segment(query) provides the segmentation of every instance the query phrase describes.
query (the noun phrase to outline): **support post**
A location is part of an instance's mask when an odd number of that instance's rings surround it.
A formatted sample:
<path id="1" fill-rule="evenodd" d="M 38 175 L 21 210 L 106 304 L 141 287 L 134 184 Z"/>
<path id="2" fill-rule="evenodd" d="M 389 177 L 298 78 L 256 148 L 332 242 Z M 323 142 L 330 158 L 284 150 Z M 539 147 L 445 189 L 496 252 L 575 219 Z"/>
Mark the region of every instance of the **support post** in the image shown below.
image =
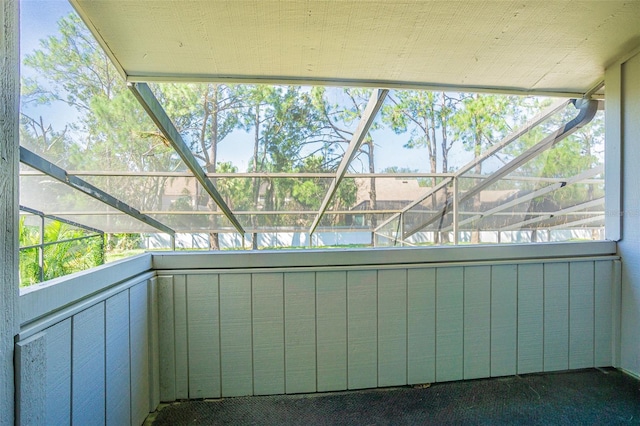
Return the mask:
<path id="1" fill-rule="evenodd" d="M 19 115 L 19 0 L 3 0 L 0 4 L 0 68 L 2 75 L 0 79 L 0 225 L 2 229 L 0 233 L 0 425 L 13 425 L 15 420 L 14 373 L 14 338 L 18 332 L 18 289 L 19 285 L 18 260 L 19 247 L 18 232 L 19 226 L 18 193 L 18 181 L 19 135 L 18 131 Z"/>
<path id="2" fill-rule="evenodd" d="M 458 219 L 459 207 L 459 193 L 458 189 L 459 181 L 458 176 L 453 179 L 453 228 L 454 237 L 453 239 L 454 245 L 458 245 L 459 239 Z"/>
<path id="3" fill-rule="evenodd" d="M 39 282 L 44 282 L 44 247 L 45 239 L 44 241 L 45 223 L 45 217 L 40 215 L 40 230 L 39 241 L 40 243 L 38 256 L 39 258 Z"/>

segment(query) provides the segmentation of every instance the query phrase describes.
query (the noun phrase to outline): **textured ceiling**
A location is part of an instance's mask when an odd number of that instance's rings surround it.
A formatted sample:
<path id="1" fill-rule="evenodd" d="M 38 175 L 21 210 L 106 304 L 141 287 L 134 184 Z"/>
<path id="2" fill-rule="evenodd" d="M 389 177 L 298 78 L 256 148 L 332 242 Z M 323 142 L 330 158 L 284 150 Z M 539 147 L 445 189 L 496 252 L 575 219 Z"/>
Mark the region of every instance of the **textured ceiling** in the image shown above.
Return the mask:
<path id="1" fill-rule="evenodd" d="M 263 82 L 298 82 L 333 84 L 420 87 L 440 87 L 537 92 L 585 93 L 602 81 L 605 67 L 640 45 L 640 1 L 569 1 L 565 0 L 533 1 L 408 1 L 327 0 L 287 1 L 260 0 L 193 1 L 70 0 L 129 81 L 178 81 L 221 80 Z"/>

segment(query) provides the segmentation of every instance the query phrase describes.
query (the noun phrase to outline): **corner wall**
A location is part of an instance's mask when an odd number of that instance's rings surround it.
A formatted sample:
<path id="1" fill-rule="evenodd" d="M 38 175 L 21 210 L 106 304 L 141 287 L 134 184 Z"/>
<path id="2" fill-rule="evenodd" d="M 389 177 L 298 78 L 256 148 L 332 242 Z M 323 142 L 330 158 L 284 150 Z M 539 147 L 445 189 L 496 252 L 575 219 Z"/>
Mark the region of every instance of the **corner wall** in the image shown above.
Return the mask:
<path id="1" fill-rule="evenodd" d="M 607 143 L 612 145 L 607 151 L 607 163 L 620 161 L 621 231 L 618 252 L 622 259 L 621 354 L 619 367 L 636 376 L 640 376 L 640 187 L 640 118 L 640 53 L 610 67 L 606 73 L 607 131 Z M 617 190 L 615 186 L 609 185 L 609 174 L 607 184 L 609 192 Z M 607 209 L 610 214 L 614 211 L 615 207 L 608 204 Z M 616 128 L 618 128 L 619 136 L 616 140 Z"/>

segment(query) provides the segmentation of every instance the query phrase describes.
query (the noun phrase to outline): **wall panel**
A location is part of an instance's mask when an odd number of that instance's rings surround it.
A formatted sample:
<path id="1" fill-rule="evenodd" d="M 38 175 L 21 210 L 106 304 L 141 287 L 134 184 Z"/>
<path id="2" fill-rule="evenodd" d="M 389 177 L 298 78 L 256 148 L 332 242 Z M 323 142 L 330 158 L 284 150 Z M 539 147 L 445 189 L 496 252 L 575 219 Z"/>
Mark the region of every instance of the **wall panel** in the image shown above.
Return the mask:
<path id="1" fill-rule="evenodd" d="M 221 359 L 221 391 L 223 396 L 244 396 L 253 394 L 253 370 L 251 292 L 252 283 L 250 274 L 225 274 L 219 276 L 220 300 L 220 337 Z"/>
<path id="2" fill-rule="evenodd" d="M 148 296 L 149 281 L 145 281 L 131 287 L 129 291 L 129 313 L 130 365 L 130 373 L 129 377 L 131 390 L 131 425 L 139 425 L 145 419 L 149 412 L 154 410 L 157 405 L 151 404 L 151 390 L 153 378 L 157 376 L 151 367 L 150 358 L 150 347 L 149 330 L 151 326 L 149 319 L 150 303 Z"/>
<path id="3" fill-rule="evenodd" d="M 220 397 L 220 352 L 218 278 L 217 274 L 187 276 L 188 342 L 189 398 L 215 398 Z"/>
<path id="4" fill-rule="evenodd" d="M 460 267 L 438 268 L 436 276 L 436 381 L 462 380 L 463 376 L 464 313 L 463 309 L 464 295 L 464 269 Z"/>
<path id="5" fill-rule="evenodd" d="M 131 423 L 131 373 L 129 335 L 130 327 L 129 318 L 129 290 L 125 290 L 105 301 L 106 363 L 106 423 L 113 425 L 123 425 Z"/>
<path id="6" fill-rule="evenodd" d="M 317 388 L 319 392 L 347 389 L 347 284 L 346 272 L 342 271 L 335 272 L 316 272 L 317 335 Z"/>
<path id="7" fill-rule="evenodd" d="M 159 393 L 160 401 L 172 401 L 176 400 L 175 377 L 176 373 L 175 360 L 175 337 L 174 314 L 174 283 L 173 276 L 158 276 L 158 322 L 159 362 Z"/>
<path id="8" fill-rule="evenodd" d="M 544 266 L 544 371 L 550 371 L 565 370 L 569 368 L 568 358 L 569 350 L 569 265 L 565 263 L 551 263 Z"/>
<path id="9" fill-rule="evenodd" d="M 284 279 L 282 273 L 262 273 L 253 275 L 252 299 L 253 317 L 253 361 L 254 395 L 280 394 L 285 393 L 284 350 Z"/>
<path id="10" fill-rule="evenodd" d="M 407 384 L 407 270 L 382 270 L 378 272 L 378 387 L 403 385 Z"/>
<path id="11" fill-rule="evenodd" d="M 377 387 L 377 376 L 377 271 L 348 271 L 347 276 L 347 310 L 348 332 L 348 388 L 353 389 Z"/>
<path id="12" fill-rule="evenodd" d="M 522 374 L 543 371 L 543 339 L 544 333 L 543 286 L 544 272 L 542 264 L 526 264 L 518 266 L 518 282 L 517 301 L 518 323 L 517 350 L 517 374 Z"/>
<path id="13" fill-rule="evenodd" d="M 408 347 L 407 352 L 407 380 L 409 384 L 421 384 L 435 382 L 435 363 L 436 297 L 436 268 L 422 268 L 420 269 L 408 269 L 407 274 L 407 301 L 408 305 L 407 330 Z"/>
<path id="14" fill-rule="evenodd" d="M 517 283 L 518 277 L 516 265 L 498 265 L 492 267 L 491 298 L 491 377 L 512 375 L 516 374 L 517 362 Z"/>
<path id="15" fill-rule="evenodd" d="M 285 389 L 286 393 L 316 392 L 316 346 L 315 273 L 310 272 L 302 273 L 285 273 L 284 278 L 284 322 L 285 344 Z"/>
<path id="16" fill-rule="evenodd" d="M 45 417 L 50 424 L 70 424 L 71 406 L 71 326 L 72 318 L 67 318 L 46 330 L 46 363 L 47 367 L 46 376 L 46 395 L 50 396 L 46 398 Z"/>
<path id="17" fill-rule="evenodd" d="M 82 425 L 102 425 L 106 423 L 105 412 L 105 303 L 101 302 L 73 316 L 72 331 L 72 423 Z"/>
<path id="18" fill-rule="evenodd" d="M 487 266 L 464 267 L 464 379 L 471 379 L 490 376 L 491 362 L 490 352 L 491 348 L 491 267 Z"/>
<path id="19" fill-rule="evenodd" d="M 594 262 L 571 262 L 570 267 L 569 306 L 569 369 L 593 367 L 594 363 Z"/>

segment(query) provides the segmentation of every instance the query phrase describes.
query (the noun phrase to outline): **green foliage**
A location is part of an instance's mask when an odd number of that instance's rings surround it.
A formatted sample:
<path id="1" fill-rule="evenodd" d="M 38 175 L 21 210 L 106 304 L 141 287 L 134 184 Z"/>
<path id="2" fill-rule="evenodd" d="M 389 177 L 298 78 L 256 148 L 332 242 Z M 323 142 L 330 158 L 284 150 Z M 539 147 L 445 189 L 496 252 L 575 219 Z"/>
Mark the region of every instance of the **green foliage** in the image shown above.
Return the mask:
<path id="1" fill-rule="evenodd" d="M 103 236 L 98 235 L 87 238 L 81 238 L 88 236 L 85 231 L 73 228 L 61 222 L 55 221 L 49 221 L 44 227 L 44 241 L 48 243 L 44 248 L 44 263 L 42 273 L 44 281 L 98 266 L 104 263 Z M 27 286 L 40 282 L 39 247 L 20 249 L 20 286 Z M 20 247 L 37 246 L 40 242 L 39 227 L 25 225 L 25 219 L 21 217 L 19 225 Z"/>

